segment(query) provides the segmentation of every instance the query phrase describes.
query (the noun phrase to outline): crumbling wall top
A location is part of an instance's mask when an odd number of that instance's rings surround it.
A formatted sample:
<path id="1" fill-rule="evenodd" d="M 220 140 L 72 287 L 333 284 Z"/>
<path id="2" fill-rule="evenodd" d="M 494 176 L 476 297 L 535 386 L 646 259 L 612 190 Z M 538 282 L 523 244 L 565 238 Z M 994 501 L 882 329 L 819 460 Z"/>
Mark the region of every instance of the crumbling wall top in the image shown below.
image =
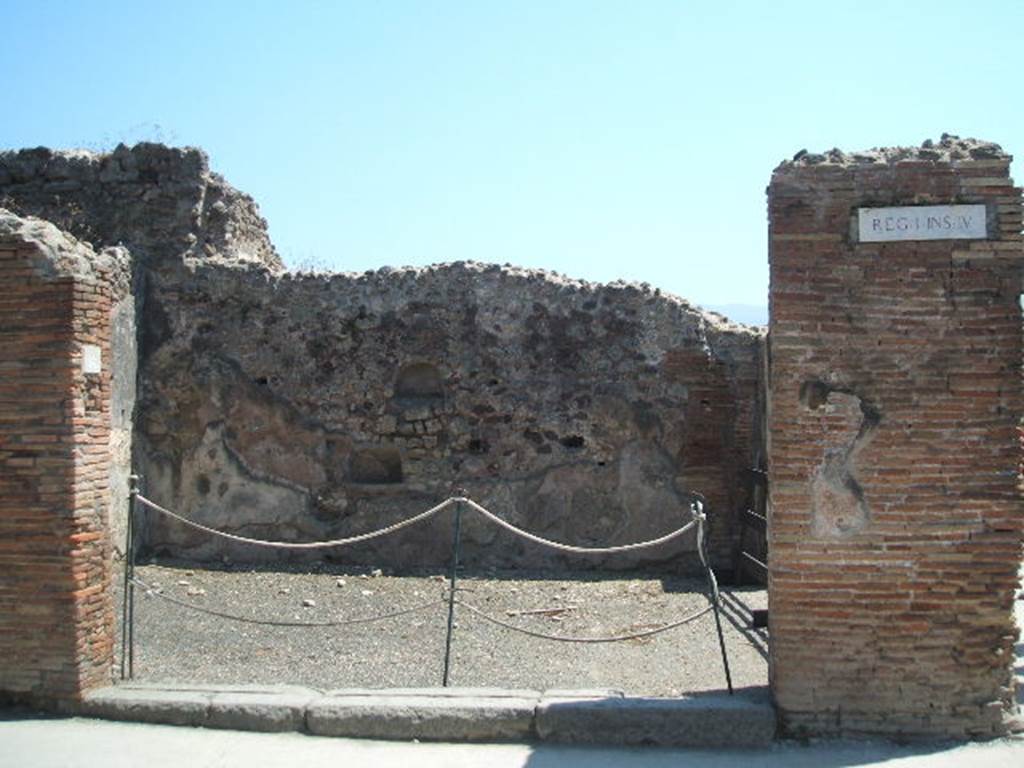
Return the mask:
<path id="1" fill-rule="evenodd" d="M 479 300 L 501 303 L 541 300 L 554 306 L 561 304 L 568 310 L 576 303 L 592 302 L 596 306 L 614 303 L 629 304 L 639 313 L 643 307 L 671 313 L 684 324 L 700 324 L 707 334 L 736 334 L 740 336 L 762 336 L 767 332 L 763 327 L 746 325 L 643 282 L 617 280 L 607 283 L 592 282 L 548 270 L 487 262 L 461 261 L 434 264 L 423 266 L 383 267 L 362 272 L 272 272 L 257 264 L 233 263 L 212 259 L 188 262 L 194 270 L 208 270 L 214 280 L 228 271 L 247 273 L 253 282 L 262 283 L 268 280 L 278 285 L 301 283 L 319 283 L 325 290 L 350 291 L 361 301 L 376 304 L 380 296 L 389 295 L 400 301 L 418 302 L 435 293 L 459 294 Z"/>
<path id="2" fill-rule="evenodd" d="M 262 264 L 277 271 L 284 267 L 268 236 L 266 223 L 252 198 L 236 190 L 220 176 L 210 171 L 207 155 L 201 149 L 169 147 L 152 143 L 141 143 L 131 147 L 120 145 L 108 153 L 40 148 L 0 152 L 0 205 L 18 214 L 43 217 L 81 239 L 99 246 L 125 244 L 139 260 L 152 268 L 178 263 L 182 257 L 223 259 Z"/>
<path id="3" fill-rule="evenodd" d="M 775 175 L 796 172 L 809 168 L 819 167 L 835 169 L 893 165 L 908 162 L 955 163 L 975 161 L 999 161 L 1008 165 L 1013 158 L 997 144 L 973 138 L 966 138 L 944 133 L 938 141 L 926 140 L 918 147 L 896 147 L 874 148 L 862 151 L 844 152 L 835 147 L 823 153 L 811 153 L 805 149 L 796 153 L 791 160 L 783 161 L 774 171 Z"/>
<path id="4" fill-rule="evenodd" d="M 131 279 L 131 258 L 127 250 L 122 247 L 108 247 L 98 252 L 47 221 L 32 217 L 20 217 L 0 207 L 0 248 L 19 248 L 30 246 L 30 255 L 35 269 L 41 274 L 51 278 L 69 277 L 87 281 L 99 279 L 110 280 L 116 295 L 127 294 Z"/>

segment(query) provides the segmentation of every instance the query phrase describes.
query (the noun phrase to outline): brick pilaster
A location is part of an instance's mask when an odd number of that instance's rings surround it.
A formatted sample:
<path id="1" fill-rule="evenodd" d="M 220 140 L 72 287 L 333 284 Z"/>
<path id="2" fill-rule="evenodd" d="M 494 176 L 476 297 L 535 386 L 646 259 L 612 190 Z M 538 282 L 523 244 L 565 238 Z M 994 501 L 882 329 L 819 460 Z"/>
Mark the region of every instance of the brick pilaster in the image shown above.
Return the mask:
<path id="1" fill-rule="evenodd" d="M 769 412 L 771 682 L 783 723 L 790 732 L 986 737 L 1000 733 L 1013 698 L 1011 665 L 1015 636 L 1011 609 L 1020 556 L 1022 513 L 1017 484 L 1017 424 L 1021 415 L 1020 192 L 1008 177 L 1010 158 L 989 145 L 948 140 L 935 149 L 883 151 L 870 155 L 808 157 L 778 167 L 769 188 L 771 287 Z M 988 211 L 988 239 L 858 243 L 855 225 L 858 207 L 983 203 Z"/>

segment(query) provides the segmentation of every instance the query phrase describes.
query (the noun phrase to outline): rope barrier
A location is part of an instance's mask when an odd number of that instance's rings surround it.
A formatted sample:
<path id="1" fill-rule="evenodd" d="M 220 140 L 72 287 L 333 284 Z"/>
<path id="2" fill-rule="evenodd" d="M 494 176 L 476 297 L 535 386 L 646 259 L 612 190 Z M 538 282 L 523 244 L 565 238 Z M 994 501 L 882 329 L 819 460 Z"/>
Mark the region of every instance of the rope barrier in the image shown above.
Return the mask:
<path id="1" fill-rule="evenodd" d="M 313 549 L 343 546 L 372 539 L 391 534 L 435 515 L 453 503 L 462 502 L 488 520 L 522 538 L 556 550 L 577 554 L 610 554 L 659 546 L 685 534 L 698 523 L 697 518 L 658 538 L 621 545 L 605 547 L 589 547 L 572 545 L 547 539 L 519 528 L 491 512 L 470 499 L 462 497 L 452 497 L 421 513 L 387 527 L 345 538 L 313 542 L 287 542 L 259 539 L 233 534 L 203 525 L 161 506 L 139 494 L 137 498 L 139 502 L 153 510 L 170 517 L 192 528 L 233 541 L 260 546 L 290 549 Z"/>
<path id="2" fill-rule="evenodd" d="M 451 498 L 419 514 L 387 527 L 345 538 L 312 542 L 285 542 L 252 538 L 229 533 L 200 524 L 161 506 L 139 494 L 137 498 L 139 502 L 153 510 L 170 517 L 192 528 L 230 540 L 253 545 L 289 549 L 312 549 L 342 546 L 369 540 L 390 534 L 426 519 L 438 513 L 455 501 Z"/>
<path id="3" fill-rule="evenodd" d="M 439 604 L 446 604 L 446 600 L 439 599 L 408 608 L 376 616 L 342 620 L 305 622 L 278 620 L 265 620 L 241 616 L 199 606 L 162 593 L 152 586 L 134 577 L 130 582 L 146 591 L 149 595 L 190 610 L 212 616 L 255 625 L 282 627 L 335 627 L 371 623 L 391 619 L 418 612 Z"/>
<path id="4" fill-rule="evenodd" d="M 501 518 L 470 499 L 466 498 L 458 499 L 495 524 L 529 541 L 561 551 L 580 554 L 609 554 L 657 546 L 672 540 L 682 535 L 691 529 L 697 521 L 693 520 L 679 528 L 658 538 L 634 543 L 604 547 L 586 547 L 570 545 L 540 537 L 517 527 Z"/>
<path id="5" fill-rule="evenodd" d="M 323 621 L 300 621 L 261 619 L 242 616 L 193 604 L 163 593 L 158 588 L 134 577 L 131 582 L 149 595 L 186 609 L 207 615 L 253 625 L 294 628 L 299 627 L 313 628 L 336 627 L 371 623 L 396 618 L 418 612 L 434 606 L 447 604 L 447 597 L 434 600 L 405 609 L 375 616 L 350 619 Z M 510 630 L 533 637 L 553 641 L 586 644 L 603 644 L 620 642 L 652 636 L 677 628 L 693 621 L 712 610 L 711 604 L 681 619 L 662 626 L 629 634 L 594 638 L 553 635 L 532 630 L 503 621 L 462 600 L 456 599 L 456 603 L 489 622 Z"/>
<path id="6" fill-rule="evenodd" d="M 520 627 L 488 614 L 472 605 L 461 600 L 456 600 L 457 604 L 465 608 L 489 622 L 509 630 L 530 636 L 535 638 L 561 642 L 584 644 L 605 644 L 643 638 L 662 633 L 677 628 L 693 621 L 711 611 L 714 606 L 709 605 L 681 619 L 663 626 L 630 634 L 593 638 L 570 636 L 552 635 Z"/>
<path id="7" fill-rule="evenodd" d="M 371 623 L 402 617 L 439 605 L 449 605 L 448 639 L 446 649 L 444 686 L 448 683 L 448 667 L 451 644 L 453 607 L 459 605 L 486 621 L 502 628 L 538 639 L 575 644 L 606 644 L 650 637 L 685 625 L 710 612 L 714 612 L 729 692 L 733 690 L 718 611 L 721 600 L 716 577 L 708 562 L 705 547 L 706 502 L 699 495 L 691 505 L 692 519 L 684 525 L 658 538 L 628 544 L 599 547 L 578 546 L 548 539 L 521 529 L 468 498 L 452 497 L 418 514 L 386 527 L 344 538 L 311 542 L 288 542 L 253 538 L 230 533 L 195 522 L 144 497 L 133 487 L 132 494 L 137 502 L 194 529 L 230 540 L 251 545 L 289 549 L 312 549 L 342 546 L 369 540 L 390 534 L 434 516 L 449 506 L 463 503 L 489 521 L 524 539 L 546 547 L 575 554 L 609 554 L 658 546 L 681 536 L 696 526 L 697 551 L 708 577 L 708 606 L 661 626 L 630 633 L 601 637 L 555 635 L 528 629 L 500 619 L 456 597 L 455 576 L 458 561 L 459 521 L 460 507 L 456 506 L 456 529 L 453 559 L 452 583 L 444 598 L 376 616 L 324 621 L 297 621 L 251 618 L 196 605 L 165 594 L 134 576 L 134 567 L 126 570 L 126 605 L 131 605 L 127 586 L 143 588 L 148 594 L 183 608 L 219 618 L 255 625 L 279 627 L 337 627 Z M 129 524 L 129 544 L 126 549 L 126 562 L 132 562 L 131 529 Z M 131 626 L 131 609 L 126 608 L 126 625 Z"/>
<path id="8" fill-rule="evenodd" d="M 715 605 L 720 605 L 721 601 L 717 579 L 712 568 L 710 566 L 705 551 L 705 533 L 704 526 L 708 517 L 704 511 L 704 504 L 699 500 L 695 502 L 693 514 L 694 516 L 694 522 L 698 524 L 697 543 L 697 551 L 702 564 L 709 579 L 710 587 L 713 599 Z"/>

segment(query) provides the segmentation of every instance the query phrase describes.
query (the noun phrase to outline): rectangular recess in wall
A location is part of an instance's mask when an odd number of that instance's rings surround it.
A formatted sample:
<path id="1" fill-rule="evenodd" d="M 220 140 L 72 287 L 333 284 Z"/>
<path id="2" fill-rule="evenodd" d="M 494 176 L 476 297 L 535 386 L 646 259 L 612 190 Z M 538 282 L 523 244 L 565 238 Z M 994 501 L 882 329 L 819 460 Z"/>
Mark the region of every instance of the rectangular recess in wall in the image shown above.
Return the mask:
<path id="1" fill-rule="evenodd" d="M 858 208 L 859 242 L 871 242 L 970 239 L 985 239 L 987 235 L 986 205 L 937 205 L 873 208 Z"/>

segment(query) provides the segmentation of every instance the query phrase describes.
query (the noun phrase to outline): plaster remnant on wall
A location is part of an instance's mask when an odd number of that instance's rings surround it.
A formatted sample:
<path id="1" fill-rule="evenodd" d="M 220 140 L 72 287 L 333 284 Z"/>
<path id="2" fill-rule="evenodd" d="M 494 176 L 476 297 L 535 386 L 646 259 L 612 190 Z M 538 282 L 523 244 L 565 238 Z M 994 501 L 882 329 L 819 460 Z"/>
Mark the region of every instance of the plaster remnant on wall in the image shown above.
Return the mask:
<path id="1" fill-rule="evenodd" d="M 822 425 L 823 458 L 811 477 L 811 531 L 813 536 L 824 539 L 849 537 L 863 530 L 870 523 L 870 509 L 856 473 L 858 456 L 868 443 L 880 418 L 879 412 L 855 394 L 842 388 L 836 388 L 817 380 L 809 380 L 801 386 L 801 400 L 808 409 L 819 411 Z"/>

